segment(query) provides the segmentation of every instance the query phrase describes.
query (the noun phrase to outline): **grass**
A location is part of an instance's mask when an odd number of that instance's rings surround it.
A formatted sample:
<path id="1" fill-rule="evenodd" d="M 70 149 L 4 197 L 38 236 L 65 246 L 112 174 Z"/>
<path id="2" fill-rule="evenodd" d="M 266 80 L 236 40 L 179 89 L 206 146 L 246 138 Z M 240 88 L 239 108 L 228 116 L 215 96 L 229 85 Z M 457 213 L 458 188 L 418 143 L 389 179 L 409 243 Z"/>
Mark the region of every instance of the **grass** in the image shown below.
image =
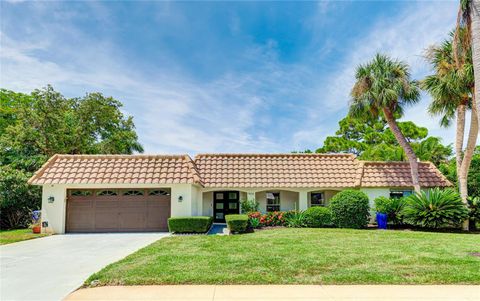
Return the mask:
<path id="1" fill-rule="evenodd" d="M 46 236 L 49 234 L 34 234 L 31 229 L 18 229 L 14 230 L 10 230 L 0 231 L 0 245 L 3 245 L 17 242 Z"/>
<path id="2" fill-rule="evenodd" d="M 163 284 L 480 284 L 480 257 L 471 256 L 471 253 L 480 252 L 480 235 L 423 232 L 332 229 L 295 229 L 284 228 L 232 236 L 181 236 L 162 239 L 142 249 L 90 276 L 84 284 L 89 285 L 94 279 L 97 285 L 140 285 Z"/>

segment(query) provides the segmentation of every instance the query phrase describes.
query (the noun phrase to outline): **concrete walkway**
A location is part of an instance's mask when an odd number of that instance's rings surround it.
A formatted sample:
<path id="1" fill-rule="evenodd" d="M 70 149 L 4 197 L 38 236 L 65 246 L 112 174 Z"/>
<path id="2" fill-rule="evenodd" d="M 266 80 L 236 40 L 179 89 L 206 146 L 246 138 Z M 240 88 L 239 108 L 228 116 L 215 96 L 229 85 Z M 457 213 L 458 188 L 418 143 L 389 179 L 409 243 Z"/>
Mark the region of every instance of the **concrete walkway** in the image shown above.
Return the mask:
<path id="1" fill-rule="evenodd" d="M 56 235 L 0 246 L 0 300 L 46 300 L 51 301 L 60 300 L 79 287 L 90 275 L 104 267 L 157 240 L 168 235 L 167 233 L 124 233 L 120 234 L 86 234 Z"/>
<path id="2" fill-rule="evenodd" d="M 168 300 L 195 300 L 240 301 L 253 300 L 257 301 L 268 300 L 282 301 L 287 300 L 304 301 L 308 300 L 337 301 L 341 300 L 378 301 L 434 300 L 439 301 L 480 301 L 480 286 L 463 286 L 455 285 L 436 286 L 426 285 L 422 286 L 406 285 L 344 285 L 340 286 L 330 285 L 325 286 L 315 285 L 219 285 L 179 285 L 175 286 L 167 285 L 165 286 L 124 286 L 102 287 L 78 290 L 67 297 L 67 301 L 106 300 L 126 300 L 142 300 L 146 301 L 155 300 L 161 301 Z"/>

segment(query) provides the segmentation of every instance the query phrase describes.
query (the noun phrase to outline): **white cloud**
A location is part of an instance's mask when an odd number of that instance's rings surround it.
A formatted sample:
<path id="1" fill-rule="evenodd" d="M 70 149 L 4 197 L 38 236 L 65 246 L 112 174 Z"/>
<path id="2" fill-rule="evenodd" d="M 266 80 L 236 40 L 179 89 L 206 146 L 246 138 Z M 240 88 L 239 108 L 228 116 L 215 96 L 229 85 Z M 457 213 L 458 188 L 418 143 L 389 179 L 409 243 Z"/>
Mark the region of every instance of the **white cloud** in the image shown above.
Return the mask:
<path id="1" fill-rule="evenodd" d="M 38 22 L 41 18 L 32 14 L 35 21 L 24 34 L 0 33 L 1 43 L 0 60 L 1 64 L 0 83 L 2 87 L 25 92 L 50 84 L 68 96 L 78 96 L 91 91 L 100 91 L 124 102 L 126 112 L 133 115 L 140 139 L 147 153 L 249 152 L 285 152 L 319 147 L 325 136 L 333 134 L 340 116 L 346 111 L 349 90 L 353 83 L 353 72 L 357 64 L 370 58 L 377 51 L 384 51 L 409 62 L 415 70 L 415 76 L 425 72 L 425 65 L 419 56 L 428 45 L 441 39 L 449 30 L 455 17 L 444 4 L 440 10 L 434 5 L 413 5 L 399 16 L 380 21 L 368 33 L 352 42 L 350 55 L 339 62 L 335 72 L 322 79 L 309 63 L 283 64 L 278 62 L 277 41 L 270 39 L 263 45 L 251 44 L 241 57 L 251 65 L 247 70 L 228 72 L 209 81 L 199 82 L 178 67 L 174 61 L 151 70 L 148 74 L 131 62 L 116 44 L 108 39 L 99 39 L 82 32 L 66 19 L 73 18 L 70 10 L 54 9 L 54 18 Z M 159 18 L 166 22 L 175 22 L 187 27 L 188 22 L 176 8 L 167 4 L 159 12 Z M 98 3 L 91 3 L 95 20 L 110 26 L 114 23 L 109 10 Z M 407 118 L 425 126 L 419 106 L 406 113 Z M 427 123 L 432 132 L 445 137 L 447 143 L 452 137 L 434 122 Z M 333 41 L 328 41 L 313 55 L 313 59 L 334 50 Z M 318 13 L 321 17 L 331 10 L 330 4 L 325 2 L 318 5 Z M 240 34 L 241 24 L 235 15 L 229 29 Z M 39 4 L 37 8 L 39 14 L 48 14 L 50 10 Z M 287 115 L 271 112 L 277 110 L 286 111 Z M 3 22 L 15 22 L 14 18 Z M 312 82 L 320 83 L 312 87 Z"/>
<path id="2" fill-rule="evenodd" d="M 449 31 L 453 29 L 455 22 L 457 4 L 453 2 L 440 5 L 432 5 L 432 3 L 419 3 L 410 5 L 396 16 L 387 16 L 375 23 L 371 30 L 361 37 L 356 38 L 352 43 L 344 46 L 350 49 L 350 54 L 339 62 L 337 72 L 331 74 L 312 89 L 312 107 L 322 108 L 322 110 L 312 111 L 309 125 L 312 130 L 301 130 L 296 136 L 305 137 L 305 140 L 298 140 L 299 145 L 311 142 L 311 137 L 322 132 L 323 125 L 315 127 L 314 122 L 324 114 L 335 114 L 339 112 L 348 112 L 349 92 L 354 83 L 355 67 L 370 60 L 378 52 L 385 53 L 393 57 L 407 62 L 411 67 L 413 78 L 420 79 L 428 73 L 428 66 L 422 56 L 426 48 L 445 39 Z M 428 97 L 418 105 L 406 109 L 404 120 L 412 120 L 418 124 L 427 127 L 432 134 L 441 136 L 446 143 L 452 143 L 453 129 L 440 129 L 437 118 L 425 118 L 427 113 L 425 109 L 428 104 Z M 332 130 L 328 135 L 334 134 Z"/>

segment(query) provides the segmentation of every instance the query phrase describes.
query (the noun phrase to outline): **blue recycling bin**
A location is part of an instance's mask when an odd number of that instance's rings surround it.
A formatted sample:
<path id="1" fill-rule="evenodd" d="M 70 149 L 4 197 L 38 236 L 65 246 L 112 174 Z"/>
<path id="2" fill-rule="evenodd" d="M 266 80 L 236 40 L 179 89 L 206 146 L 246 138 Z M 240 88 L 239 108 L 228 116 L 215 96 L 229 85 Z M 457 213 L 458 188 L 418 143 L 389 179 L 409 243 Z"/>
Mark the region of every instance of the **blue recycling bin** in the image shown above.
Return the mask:
<path id="1" fill-rule="evenodd" d="M 376 213 L 376 217 L 378 226 L 378 229 L 382 229 L 386 230 L 387 228 L 387 214 L 381 213 Z"/>

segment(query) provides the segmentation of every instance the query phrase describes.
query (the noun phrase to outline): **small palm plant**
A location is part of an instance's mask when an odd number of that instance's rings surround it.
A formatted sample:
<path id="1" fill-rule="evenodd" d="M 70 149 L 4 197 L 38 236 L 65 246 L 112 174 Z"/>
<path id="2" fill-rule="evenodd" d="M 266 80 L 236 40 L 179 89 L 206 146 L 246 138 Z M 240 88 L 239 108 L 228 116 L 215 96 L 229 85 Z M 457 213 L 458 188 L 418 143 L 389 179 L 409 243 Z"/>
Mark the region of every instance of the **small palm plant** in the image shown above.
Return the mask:
<path id="1" fill-rule="evenodd" d="M 306 227 L 307 225 L 307 218 L 304 212 L 298 211 L 294 211 L 289 213 L 286 217 L 286 219 L 285 223 L 287 227 L 296 228 Z"/>
<path id="2" fill-rule="evenodd" d="M 449 227 L 459 227 L 468 217 L 468 210 L 464 204 L 463 204 L 459 194 L 454 189 L 446 189 L 442 190 L 438 188 L 434 188 L 427 191 L 428 192 L 423 191 L 410 196 L 407 198 L 407 202 L 403 211 L 404 220 L 411 225 L 427 228 L 435 229 Z"/>

